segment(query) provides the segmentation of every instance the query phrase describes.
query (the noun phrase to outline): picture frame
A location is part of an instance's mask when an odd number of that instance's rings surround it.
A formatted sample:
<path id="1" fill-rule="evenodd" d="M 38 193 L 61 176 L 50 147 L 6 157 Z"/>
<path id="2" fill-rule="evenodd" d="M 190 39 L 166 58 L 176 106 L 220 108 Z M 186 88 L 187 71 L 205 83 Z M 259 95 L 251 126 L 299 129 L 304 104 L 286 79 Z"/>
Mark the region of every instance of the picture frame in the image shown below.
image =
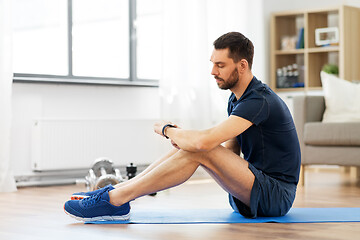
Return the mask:
<path id="1" fill-rule="evenodd" d="M 322 46 L 326 45 L 339 43 L 339 31 L 338 27 L 330 27 L 326 28 L 319 28 L 315 29 L 315 44 L 318 46 Z"/>

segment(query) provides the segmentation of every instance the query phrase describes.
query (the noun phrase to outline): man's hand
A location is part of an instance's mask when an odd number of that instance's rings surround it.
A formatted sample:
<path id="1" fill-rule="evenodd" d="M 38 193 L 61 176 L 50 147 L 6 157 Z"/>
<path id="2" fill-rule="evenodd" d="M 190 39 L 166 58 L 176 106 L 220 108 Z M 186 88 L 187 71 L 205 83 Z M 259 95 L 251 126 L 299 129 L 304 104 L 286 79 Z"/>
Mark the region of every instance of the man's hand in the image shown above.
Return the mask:
<path id="1" fill-rule="evenodd" d="M 154 129 L 155 133 L 156 133 L 164 137 L 165 137 L 162 133 L 162 131 L 163 127 L 167 124 L 171 124 L 177 127 L 177 128 L 179 127 L 171 122 L 167 121 L 160 121 L 154 124 Z M 171 139 L 171 143 L 175 148 L 180 149 L 180 147 L 172 140 Z"/>
<path id="2" fill-rule="evenodd" d="M 180 150 L 180 147 L 172 140 L 171 139 L 171 143 L 173 147 Z"/>
<path id="3" fill-rule="evenodd" d="M 154 125 L 154 129 L 155 133 L 156 133 L 164 137 L 166 137 L 162 134 L 162 130 L 163 128 L 166 124 L 170 124 L 173 125 L 178 128 L 179 127 L 175 124 L 171 122 L 167 121 L 158 121 L 160 122 L 156 122 Z"/>

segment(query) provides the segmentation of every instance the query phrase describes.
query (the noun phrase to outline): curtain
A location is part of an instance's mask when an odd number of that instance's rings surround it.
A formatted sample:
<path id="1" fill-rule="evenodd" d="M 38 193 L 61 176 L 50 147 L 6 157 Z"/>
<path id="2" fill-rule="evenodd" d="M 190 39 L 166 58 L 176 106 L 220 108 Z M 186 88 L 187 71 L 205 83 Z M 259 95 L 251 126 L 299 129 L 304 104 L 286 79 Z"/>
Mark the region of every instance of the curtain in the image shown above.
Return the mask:
<path id="1" fill-rule="evenodd" d="M 12 113 L 11 108 L 12 78 L 11 55 L 12 48 L 11 47 L 11 0 L 0 0 L 0 192 L 6 192 L 15 191 L 16 189 L 15 181 L 11 170 L 10 169 L 10 141 Z"/>
<path id="2" fill-rule="evenodd" d="M 248 28 L 247 26 L 248 16 L 246 12 L 247 6 L 246 0 L 164 0 L 163 5 L 163 47 L 162 51 L 163 55 L 163 71 L 159 89 L 161 100 L 161 117 L 165 120 L 169 120 L 174 122 L 185 128 L 196 129 L 204 129 L 213 126 L 226 118 L 227 100 L 231 92 L 218 89 L 217 85 L 211 73 L 212 66 L 210 59 L 213 48 L 212 42 L 221 35 L 231 31 L 238 31 L 246 34 Z"/>

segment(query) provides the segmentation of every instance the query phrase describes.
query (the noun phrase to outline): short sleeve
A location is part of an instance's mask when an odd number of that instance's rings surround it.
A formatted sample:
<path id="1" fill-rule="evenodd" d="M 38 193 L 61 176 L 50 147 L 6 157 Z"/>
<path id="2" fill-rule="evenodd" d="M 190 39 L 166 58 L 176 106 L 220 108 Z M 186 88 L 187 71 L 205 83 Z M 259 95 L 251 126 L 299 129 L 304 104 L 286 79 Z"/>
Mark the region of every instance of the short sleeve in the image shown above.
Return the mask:
<path id="1" fill-rule="evenodd" d="M 232 110 L 230 115 L 233 115 L 241 117 L 248 120 L 249 121 L 256 125 L 258 125 L 263 122 L 268 118 L 269 112 L 269 107 L 267 102 L 265 98 L 258 96 L 259 97 L 247 99 L 243 101 L 240 101 Z"/>

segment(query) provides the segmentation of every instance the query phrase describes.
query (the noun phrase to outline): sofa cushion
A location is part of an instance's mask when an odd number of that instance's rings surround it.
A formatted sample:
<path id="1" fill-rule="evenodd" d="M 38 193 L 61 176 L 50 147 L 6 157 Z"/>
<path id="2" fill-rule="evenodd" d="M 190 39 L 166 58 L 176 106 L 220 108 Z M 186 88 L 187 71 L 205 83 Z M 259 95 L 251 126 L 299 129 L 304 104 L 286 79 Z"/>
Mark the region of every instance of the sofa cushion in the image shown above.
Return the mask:
<path id="1" fill-rule="evenodd" d="M 323 117 L 323 122 L 360 122 L 360 84 L 344 80 L 333 75 L 321 72 L 321 79 L 324 93 L 326 108 Z"/>
<path id="2" fill-rule="evenodd" d="M 360 146 L 360 122 L 335 123 L 311 122 L 305 124 L 304 129 L 304 143 L 307 145 L 330 146 Z"/>

